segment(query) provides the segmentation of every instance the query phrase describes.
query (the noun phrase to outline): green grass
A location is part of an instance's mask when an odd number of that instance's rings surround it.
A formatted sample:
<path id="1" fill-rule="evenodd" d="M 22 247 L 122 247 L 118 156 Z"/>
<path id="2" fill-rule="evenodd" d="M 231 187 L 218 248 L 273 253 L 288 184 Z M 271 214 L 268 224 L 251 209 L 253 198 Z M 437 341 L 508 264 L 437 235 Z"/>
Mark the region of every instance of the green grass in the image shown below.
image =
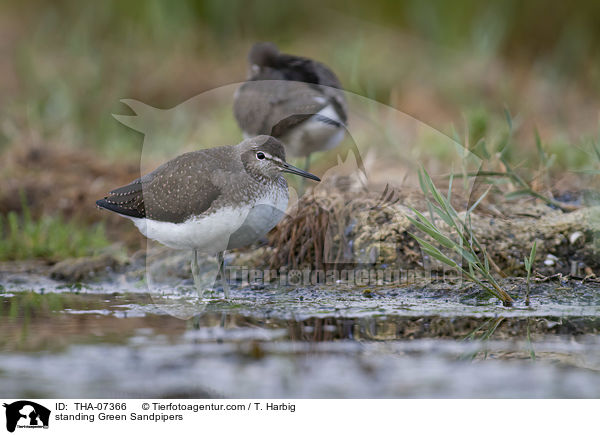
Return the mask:
<path id="1" fill-rule="evenodd" d="M 501 301 L 506 306 L 512 306 L 513 301 L 509 294 L 502 289 L 490 271 L 490 260 L 485 249 L 478 241 L 471 227 L 471 214 L 488 192 L 489 188 L 467 211 L 465 217 L 461 218 L 458 213 L 451 204 L 452 178 L 450 180 L 447 196 L 442 195 L 433 182 L 427 171 L 423 170 L 418 173 L 421 188 L 426 197 L 430 218 L 413 208 L 416 218 L 407 217 L 412 224 L 444 248 L 460 256 L 462 260 L 459 264 L 431 243 L 412 233 L 410 234 L 420 245 L 422 249 L 426 254 L 458 271 L 469 280 L 477 284 L 483 289 Z M 437 226 L 435 216 L 439 217 L 450 228 L 445 232 Z"/>
<path id="2" fill-rule="evenodd" d="M 536 255 L 536 251 L 537 241 L 534 241 L 529 257 L 524 257 L 524 262 L 527 273 L 527 278 L 526 283 L 527 287 L 526 300 L 526 305 L 529 306 L 530 304 L 530 278 Z"/>
<path id="3" fill-rule="evenodd" d="M 595 160 L 600 152 L 594 140 L 587 139 L 578 144 L 544 144 L 536 127 L 533 131 L 535 148 L 524 146 L 523 139 L 515 140 L 515 127 L 509 111 L 505 109 L 504 113 L 506 126 L 496 128 L 500 134 L 493 140 L 485 137 L 478 126 L 469 124 L 463 140 L 457 132 L 454 139 L 460 143 L 464 141 L 466 148 L 482 160 L 482 166 L 478 171 L 453 174 L 453 178 L 476 178 L 481 182 L 492 186 L 492 192 L 503 196 L 505 200 L 512 201 L 527 197 L 540 200 L 548 205 L 566 212 L 578 209 L 579 205 L 565 203 L 552 197 L 552 191 L 556 188 L 560 193 L 560 188 L 554 181 L 569 172 L 577 175 L 579 186 L 594 186 L 593 177 L 599 173 Z"/>
<path id="4" fill-rule="evenodd" d="M 106 237 L 104 225 L 100 223 L 92 226 L 87 226 L 71 221 L 67 221 L 60 216 L 44 216 L 37 220 L 33 219 L 28 208 L 24 206 L 24 212 L 20 217 L 14 210 L 5 215 L 0 215 L 0 261 L 10 261 L 40 258 L 57 261 L 66 258 L 97 254 L 102 249 L 111 244 Z"/>

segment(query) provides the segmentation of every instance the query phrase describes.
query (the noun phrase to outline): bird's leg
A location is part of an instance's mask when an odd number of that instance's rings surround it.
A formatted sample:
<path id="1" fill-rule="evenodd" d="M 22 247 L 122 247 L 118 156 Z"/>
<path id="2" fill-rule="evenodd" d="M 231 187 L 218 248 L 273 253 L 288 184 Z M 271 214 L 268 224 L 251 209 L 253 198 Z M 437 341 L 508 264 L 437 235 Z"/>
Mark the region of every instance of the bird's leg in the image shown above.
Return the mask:
<path id="1" fill-rule="evenodd" d="M 200 282 L 199 273 L 198 258 L 198 254 L 197 250 L 193 250 L 193 257 L 191 263 L 191 269 L 194 282 L 199 298 L 203 298 L 204 289 Z"/>
<path id="2" fill-rule="evenodd" d="M 224 295 L 225 298 L 228 299 L 230 294 L 230 288 L 225 275 L 224 270 L 224 255 L 223 251 L 222 251 L 217 254 L 217 260 L 219 264 L 219 275 L 221 279 L 223 285 Z"/>

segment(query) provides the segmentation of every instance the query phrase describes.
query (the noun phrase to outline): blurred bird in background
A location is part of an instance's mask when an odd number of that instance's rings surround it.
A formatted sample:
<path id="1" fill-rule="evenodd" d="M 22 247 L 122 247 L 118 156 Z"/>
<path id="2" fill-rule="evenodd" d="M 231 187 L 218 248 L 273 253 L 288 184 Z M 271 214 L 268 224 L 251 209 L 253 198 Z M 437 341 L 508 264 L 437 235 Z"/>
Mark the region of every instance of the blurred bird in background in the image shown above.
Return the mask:
<path id="1" fill-rule="evenodd" d="M 234 115 L 246 138 L 266 133 L 279 139 L 284 143 L 288 157 L 305 157 L 305 171 L 310 167 L 310 155 L 314 152 L 332 149 L 340 143 L 344 136 L 347 120 L 347 105 L 341 85 L 335 74 L 327 67 L 321 63 L 307 58 L 281 53 L 273 43 L 263 42 L 254 45 L 249 52 L 248 61 L 250 65 L 249 78 L 237 91 L 234 98 Z"/>

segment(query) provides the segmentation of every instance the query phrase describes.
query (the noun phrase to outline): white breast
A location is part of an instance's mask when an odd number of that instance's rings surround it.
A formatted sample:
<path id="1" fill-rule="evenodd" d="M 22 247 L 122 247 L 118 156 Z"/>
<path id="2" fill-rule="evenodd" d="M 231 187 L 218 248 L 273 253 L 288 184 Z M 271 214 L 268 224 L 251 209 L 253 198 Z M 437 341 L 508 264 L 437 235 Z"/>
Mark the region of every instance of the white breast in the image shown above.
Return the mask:
<path id="1" fill-rule="evenodd" d="M 254 202 L 253 207 L 247 206 L 223 207 L 214 213 L 204 216 L 191 218 L 182 223 L 172 223 L 140 218 L 130 218 L 144 236 L 157 241 L 174 249 L 194 249 L 211 254 L 248 245 L 262 237 L 276 225 L 283 216 L 287 207 L 288 199 L 287 192 L 276 190 Z"/>

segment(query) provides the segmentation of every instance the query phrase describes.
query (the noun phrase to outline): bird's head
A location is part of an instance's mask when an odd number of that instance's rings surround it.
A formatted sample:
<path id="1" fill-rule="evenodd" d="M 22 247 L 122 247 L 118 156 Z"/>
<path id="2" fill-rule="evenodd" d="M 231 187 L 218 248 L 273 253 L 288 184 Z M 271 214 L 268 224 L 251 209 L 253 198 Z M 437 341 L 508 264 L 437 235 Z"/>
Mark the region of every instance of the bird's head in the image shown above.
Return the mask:
<path id="1" fill-rule="evenodd" d="M 242 147 L 241 156 L 242 162 L 248 173 L 256 177 L 266 177 L 274 179 L 280 176 L 282 172 L 294 174 L 317 181 L 321 181 L 318 177 L 306 171 L 300 169 L 286 162 L 285 157 L 285 150 L 283 144 L 277 139 L 270 136 L 262 135 L 246 140 L 239 145 Z"/>
<path id="2" fill-rule="evenodd" d="M 248 54 L 248 60 L 251 75 L 259 73 L 263 67 L 275 67 L 279 55 L 279 51 L 276 45 L 270 42 L 260 42 L 253 45 Z"/>

